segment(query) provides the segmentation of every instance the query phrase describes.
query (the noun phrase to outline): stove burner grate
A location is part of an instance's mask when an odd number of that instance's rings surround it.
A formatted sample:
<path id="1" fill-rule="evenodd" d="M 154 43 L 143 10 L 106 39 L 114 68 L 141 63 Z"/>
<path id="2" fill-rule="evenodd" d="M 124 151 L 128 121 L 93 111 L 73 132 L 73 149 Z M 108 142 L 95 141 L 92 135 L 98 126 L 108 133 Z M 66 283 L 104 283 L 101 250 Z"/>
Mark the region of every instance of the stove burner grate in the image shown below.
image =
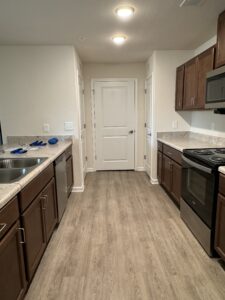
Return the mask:
<path id="1" fill-rule="evenodd" d="M 195 150 L 194 153 L 200 155 L 212 155 L 213 153 L 213 151 L 205 149 L 200 150 L 202 149 L 198 150 Z"/>
<path id="2" fill-rule="evenodd" d="M 211 156 L 211 160 L 215 162 L 225 163 L 225 158 L 217 156 L 213 156 L 212 158 Z"/>
<path id="3" fill-rule="evenodd" d="M 224 148 L 222 149 L 216 149 L 215 152 L 219 154 L 225 154 L 225 149 Z"/>

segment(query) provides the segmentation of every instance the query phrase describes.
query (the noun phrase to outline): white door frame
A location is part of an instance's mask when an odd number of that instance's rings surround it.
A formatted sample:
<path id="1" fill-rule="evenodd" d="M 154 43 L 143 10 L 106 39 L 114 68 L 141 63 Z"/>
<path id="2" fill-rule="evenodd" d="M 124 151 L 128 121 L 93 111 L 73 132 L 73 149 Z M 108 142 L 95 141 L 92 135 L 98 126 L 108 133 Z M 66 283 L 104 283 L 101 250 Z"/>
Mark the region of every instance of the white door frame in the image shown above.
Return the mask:
<path id="1" fill-rule="evenodd" d="M 93 171 L 96 171 L 96 158 L 95 160 L 96 154 L 96 130 L 95 125 L 96 121 L 95 116 L 95 95 L 94 91 L 95 83 L 98 82 L 107 82 L 114 81 L 119 82 L 130 81 L 134 82 L 134 88 L 135 92 L 134 97 L 134 107 L 135 111 L 134 120 L 134 132 L 135 130 L 134 139 L 134 148 L 135 146 L 134 155 L 134 161 L 135 171 L 137 168 L 137 142 L 138 134 L 137 130 L 138 126 L 138 112 L 137 105 L 138 85 L 138 79 L 136 78 L 95 78 L 91 79 L 91 100 L 92 108 L 91 106 L 92 114 L 92 136 L 93 142 L 92 140 L 93 154 Z"/>
<path id="2" fill-rule="evenodd" d="M 145 125 L 147 122 L 146 116 L 147 112 L 147 101 L 148 101 L 147 97 L 147 93 L 145 92 Z M 150 80 L 151 80 L 151 85 L 152 83 L 152 74 L 150 74 L 147 78 L 146 76 L 145 83 L 145 91 L 147 90 L 147 81 Z M 147 155 L 147 150 L 146 133 L 146 128 L 145 126 L 145 130 L 144 143 L 145 155 Z M 148 169 L 149 167 L 149 174 L 151 174 L 151 165 L 147 165 L 146 160 L 144 163 L 145 170 L 147 173 L 146 167 L 146 165 Z M 151 103 L 151 132 L 152 130 L 152 126 L 153 128 L 152 123 L 153 123 L 152 116 L 152 100 Z M 151 101 L 153 97 L 153 92 L 151 88 Z M 152 143 L 152 135 L 151 136 L 151 145 Z M 152 154 L 152 150 L 151 148 L 151 152 Z M 152 132 L 150 133 L 152 134 Z"/>
<path id="3" fill-rule="evenodd" d="M 150 79 L 151 77 L 152 83 L 152 93 L 151 112 L 151 120 L 152 124 L 151 129 L 152 129 L 151 134 L 151 156 L 150 175 L 150 182 L 153 184 L 158 184 L 157 175 L 156 173 L 155 175 L 157 165 L 156 160 L 157 162 L 157 134 L 156 130 L 155 107 L 155 77 L 154 72 L 152 72 L 146 77 L 145 82 L 145 89 L 146 87 L 146 81 Z M 145 155 L 146 153 L 146 136 L 145 138 Z M 145 96 L 145 105 L 146 103 L 146 94 Z M 146 111 L 145 112 L 145 120 L 146 118 Z M 146 106 L 145 109 L 146 110 Z"/>

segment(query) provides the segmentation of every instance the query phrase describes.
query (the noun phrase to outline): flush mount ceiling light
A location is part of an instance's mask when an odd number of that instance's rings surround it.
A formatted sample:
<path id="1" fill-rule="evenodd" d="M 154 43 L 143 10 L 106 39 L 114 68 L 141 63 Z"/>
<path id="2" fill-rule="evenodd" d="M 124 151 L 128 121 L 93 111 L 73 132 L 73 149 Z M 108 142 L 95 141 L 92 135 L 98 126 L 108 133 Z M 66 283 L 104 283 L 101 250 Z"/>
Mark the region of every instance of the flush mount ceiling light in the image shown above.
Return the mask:
<path id="1" fill-rule="evenodd" d="M 124 35 L 114 35 L 112 38 L 113 42 L 117 45 L 121 45 L 126 41 L 127 37 Z"/>
<path id="2" fill-rule="evenodd" d="M 120 17 L 122 19 L 127 19 L 133 16 L 135 11 L 133 7 L 127 6 L 120 6 L 122 7 L 118 7 L 115 11 L 118 17 Z"/>

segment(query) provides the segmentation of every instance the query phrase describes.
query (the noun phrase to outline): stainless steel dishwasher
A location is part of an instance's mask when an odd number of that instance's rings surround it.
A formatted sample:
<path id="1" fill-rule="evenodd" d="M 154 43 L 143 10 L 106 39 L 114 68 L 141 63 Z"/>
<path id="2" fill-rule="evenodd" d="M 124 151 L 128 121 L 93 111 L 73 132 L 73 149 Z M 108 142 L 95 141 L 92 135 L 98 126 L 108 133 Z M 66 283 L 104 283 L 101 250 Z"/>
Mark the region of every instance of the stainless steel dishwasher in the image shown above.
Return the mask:
<path id="1" fill-rule="evenodd" d="M 64 212 L 67 204 L 67 186 L 66 167 L 66 157 L 64 152 L 62 155 L 58 157 L 55 161 L 55 168 L 56 188 L 57 197 L 58 217 L 58 224 L 62 218 Z"/>

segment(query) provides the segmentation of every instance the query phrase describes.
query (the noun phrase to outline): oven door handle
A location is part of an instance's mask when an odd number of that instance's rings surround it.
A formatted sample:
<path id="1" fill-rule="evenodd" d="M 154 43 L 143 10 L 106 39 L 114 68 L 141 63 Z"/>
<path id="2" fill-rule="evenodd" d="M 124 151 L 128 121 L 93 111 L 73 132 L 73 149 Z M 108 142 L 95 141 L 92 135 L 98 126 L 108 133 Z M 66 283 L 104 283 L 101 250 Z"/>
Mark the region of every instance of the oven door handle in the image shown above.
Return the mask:
<path id="1" fill-rule="evenodd" d="M 210 174 L 212 173 L 212 169 L 210 168 L 208 168 L 197 163 L 187 158 L 183 155 L 182 156 L 182 160 L 191 166 L 206 173 Z"/>

